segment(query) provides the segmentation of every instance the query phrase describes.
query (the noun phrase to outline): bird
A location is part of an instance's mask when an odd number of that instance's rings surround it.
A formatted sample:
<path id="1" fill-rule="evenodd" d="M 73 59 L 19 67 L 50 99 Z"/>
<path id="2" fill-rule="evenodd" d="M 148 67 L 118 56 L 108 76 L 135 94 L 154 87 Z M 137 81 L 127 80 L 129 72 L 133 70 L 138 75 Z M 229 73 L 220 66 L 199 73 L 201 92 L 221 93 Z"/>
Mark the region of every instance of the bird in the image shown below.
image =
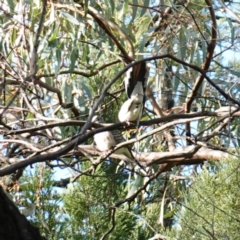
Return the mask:
<path id="1" fill-rule="evenodd" d="M 127 94 L 128 98 L 123 104 L 120 109 L 118 114 L 118 118 L 120 122 L 125 122 L 129 123 L 130 121 L 134 121 L 138 120 L 139 121 L 141 117 L 145 100 L 145 95 L 144 95 L 146 87 L 146 83 L 148 78 L 149 70 L 145 62 L 142 62 L 136 65 L 135 65 L 126 72 L 126 75 L 124 79 L 125 90 Z"/>
<path id="2" fill-rule="evenodd" d="M 131 94 L 139 88 L 141 92 L 141 87 L 143 90 L 143 94 L 146 88 L 146 81 L 148 77 L 148 67 L 146 66 L 146 62 L 142 62 L 135 65 L 134 66 L 127 70 L 126 75 L 124 79 L 125 90 L 127 94 L 128 98 L 131 98 Z"/>
<path id="3" fill-rule="evenodd" d="M 110 153 L 113 152 L 117 154 L 123 155 L 129 159 L 129 160 L 134 161 L 134 158 L 132 153 L 130 149 L 126 146 L 125 146 L 114 151 L 114 148 L 117 144 L 121 143 L 126 141 L 119 130 L 115 130 L 111 131 L 106 131 L 98 133 L 94 135 L 94 142 L 98 150 L 99 150 L 102 152 Z M 103 117 L 95 115 L 92 119 L 92 122 L 99 123 L 104 123 Z"/>

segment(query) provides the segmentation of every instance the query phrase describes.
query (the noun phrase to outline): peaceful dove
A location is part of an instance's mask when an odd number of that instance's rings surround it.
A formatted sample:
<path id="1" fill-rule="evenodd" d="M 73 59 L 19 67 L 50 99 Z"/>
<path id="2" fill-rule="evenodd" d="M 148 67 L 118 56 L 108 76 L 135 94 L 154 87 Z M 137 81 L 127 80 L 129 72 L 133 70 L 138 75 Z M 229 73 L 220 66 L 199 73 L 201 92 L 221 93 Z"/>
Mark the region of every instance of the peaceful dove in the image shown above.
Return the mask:
<path id="1" fill-rule="evenodd" d="M 126 141 L 119 130 L 114 130 L 112 131 L 106 131 L 98 133 L 94 135 L 94 141 L 96 145 L 97 149 L 103 152 L 107 152 L 109 151 L 111 152 L 116 145 L 125 141 Z M 134 161 L 134 158 L 131 151 L 128 147 L 124 146 L 124 147 L 117 149 L 117 150 L 113 152 L 117 154 L 123 155 L 129 159 L 129 160 Z M 104 121 L 102 117 L 98 116 L 94 116 L 92 120 L 92 122 L 99 123 L 104 123 Z"/>
<path id="2" fill-rule="evenodd" d="M 126 73 L 126 77 L 124 79 L 125 88 L 128 98 L 123 104 L 120 109 L 118 116 L 120 122 L 126 122 L 140 120 L 142 113 L 145 100 L 145 96 L 144 95 L 149 72 L 145 62 L 142 62 L 138 64 L 129 69 Z"/>

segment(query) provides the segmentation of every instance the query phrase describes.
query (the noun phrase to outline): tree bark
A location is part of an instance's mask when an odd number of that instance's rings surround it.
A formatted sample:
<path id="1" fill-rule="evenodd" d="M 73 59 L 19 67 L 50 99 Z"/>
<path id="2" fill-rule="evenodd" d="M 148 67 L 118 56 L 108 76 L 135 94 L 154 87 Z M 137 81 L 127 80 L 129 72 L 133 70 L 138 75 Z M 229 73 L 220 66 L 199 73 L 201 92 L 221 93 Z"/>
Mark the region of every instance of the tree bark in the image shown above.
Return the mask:
<path id="1" fill-rule="evenodd" d="M 7 196 L 4 191 L 2 187 L 0 185 L 0 239 L 3 240 L 44 240 L 45 238 L 41 236 L 38 230 L 38 229 L 31 225 L 24 215 L 21 214 L 18 209 L 14 204 Z"/>

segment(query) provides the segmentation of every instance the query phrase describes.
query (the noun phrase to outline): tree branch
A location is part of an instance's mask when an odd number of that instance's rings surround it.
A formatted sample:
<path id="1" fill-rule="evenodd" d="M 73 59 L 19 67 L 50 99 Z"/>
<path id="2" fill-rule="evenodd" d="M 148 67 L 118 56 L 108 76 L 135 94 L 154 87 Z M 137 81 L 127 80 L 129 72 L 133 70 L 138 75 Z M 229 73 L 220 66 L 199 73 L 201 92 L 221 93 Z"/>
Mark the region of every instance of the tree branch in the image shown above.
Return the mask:
<path id="1" fill-rule="evenodd" d="M 215 48 L 217 39 L 217 25 L 215 16 L 215 12 L 213 8 L 212 4 L 210 0 L 205 0 L 206 4 L 208 5 L 212 21 L 212 35 L 210 44 L 208 44 L 206 59 L 201 68 L 205 72 L 207 71 L 211 63 Z M 189 113 L 192 104 L 202 83 L 204 79 L 204 75 L 202 73 L 196 80 L 193 88 L 190 94 L 187 98 L 185 109 L 185 112 Z M 186 135 L 190 137 L 191 135 L 190 124 L 186 124 Z"/>

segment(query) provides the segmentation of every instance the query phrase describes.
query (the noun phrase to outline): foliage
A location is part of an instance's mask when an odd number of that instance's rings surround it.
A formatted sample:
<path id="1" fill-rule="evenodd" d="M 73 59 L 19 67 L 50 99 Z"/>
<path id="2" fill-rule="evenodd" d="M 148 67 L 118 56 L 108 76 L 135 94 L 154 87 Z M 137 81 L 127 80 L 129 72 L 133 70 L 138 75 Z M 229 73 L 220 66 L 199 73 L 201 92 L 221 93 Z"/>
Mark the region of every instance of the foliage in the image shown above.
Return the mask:
<path id="1" fill-rule="evenodd" d="M 201 174 L 197 176 L 194 182 L 183 195 L 183 201 L 176 214 L 178 219 L 178 230 L 172 233 L 174 239 L 237 239 L 239 235 L 239 222 L 238 215 L 240 210 L 239 197 L 239 158 L 234 159 L 229 159 L 213 164 L 215 165 L 208 164 Z"/>
<path id="2" fill-rule="evenodd" d="M 79 181 L 71 186 L 64 196 L 64 208 L 66 213 L 71 217 L 69 221 L 73 235 L 73 239 L 98 239 L 113 226 L 114 228 L 108 239 L 146 239 L 159 230 L 162 229 L 160 221 L 163 220 L 159 215 L 161 208 L 160 202 L 162 198 L 162 191 L 161 191 L 163 179 L 159 177 L 150 184 L 147 192 L 154 193 L 154 195 L 145 193 L 134 200 L 125 203 L 117 208 L 113 206 L 129 195 L 129 192 L 136 191 L 141 185 L 140 183 L 136 184 L 139 180 L 134 182 L 133 176 L 130 187 L 128 182 L 129 174 L 123 168 L 116 173 L 116 164 L 110 164 L 108 162 L 103 164 L 95 173 L 95 177 L 89 176 L 82 176 Z M 169 213 L 164 215 L 164 221 L 168 222 L 170 227 L 174 212 L 175 206 L 171 206 L 171 202 L 166 197 L 166 209 L 163 211 Z M 166 190 L 166 195 L 178 187 L 171 183 Z M 112 218 L 112 211 L 114 211 L 116 222 Z M 136 179 L 140 177 L 136 174 L 134 174 Z"/>
<path id="3" fill-rule="evenodd" d="M 67 231 L 64 229 L 68 229 L 68 219 L 66 215 L 62 213 L 61 206 L 62 198 L 60 194 L 53 187 L 54 183 L 53 179 L 53 173 L 42 164 L 37 166 L 33 169 L 26 171 L 20 182 L 21 194 L 15 196 L 17 203 L 22 205 L 24 210 L 28 209 L 31 205 L 35 206 L 32 212 L 25 216 L 29 217 L 31 223 L 38 227 L 42 235 L 49 239 L 65 239 Z"/>
<path id="4" fill-rule="evenodd" d="M 96 177 L 88 176 L 84 176 L 66 192 L 64 200 L 64 208 L 66 213 L 71 216 L 70 223 L 73 235 L 72 239 L 100 239 L 104 232 L 106 232 L 111 226 L 112 222 L 111 211 L 115 210 L 108 207 L 109 206 L 119 199 L 124 198 L 126 194 L 125 187 L 123 183 L 127 175 L 122 172 L 113 175 L 114 171 L 113 166 L 108 163 L 101 165 L 101 168 L 96 171 Z M 119 219 L 111 236 L 111 239 L 125 239 L 129 236 L 131 236 L 135 226 L 136 216 L 129 214 L 128 205 L 124 205 L 122 210 L 117 210 L 116 214 L 116 218 Z"/>

